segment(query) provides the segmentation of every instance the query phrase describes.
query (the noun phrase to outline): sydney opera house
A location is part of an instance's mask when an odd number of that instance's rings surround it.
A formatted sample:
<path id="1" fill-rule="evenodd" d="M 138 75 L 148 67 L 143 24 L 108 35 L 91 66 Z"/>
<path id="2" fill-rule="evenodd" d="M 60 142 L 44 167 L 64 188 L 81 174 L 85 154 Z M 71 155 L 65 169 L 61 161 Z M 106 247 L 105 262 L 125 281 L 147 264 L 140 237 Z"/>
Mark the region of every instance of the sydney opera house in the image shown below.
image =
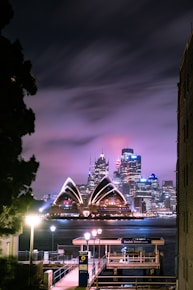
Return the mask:
<path id="1" fill-rule="evenodd" d="M 130 206 L 127 201 L 125 197 L 115 186 L 112 182 L 108 176 L 104 176 L 95 188 L 90 194 L 81 194 L 79 189 L 75 183 L 71 178 L 67 178 L 62 187 L 59 193 L 53 202 L 49 212 L 50 217 L 88 217 L 94 217 L 101 216 L 99 217 L 126 216 L 130 216 L 131 214 Z"/>

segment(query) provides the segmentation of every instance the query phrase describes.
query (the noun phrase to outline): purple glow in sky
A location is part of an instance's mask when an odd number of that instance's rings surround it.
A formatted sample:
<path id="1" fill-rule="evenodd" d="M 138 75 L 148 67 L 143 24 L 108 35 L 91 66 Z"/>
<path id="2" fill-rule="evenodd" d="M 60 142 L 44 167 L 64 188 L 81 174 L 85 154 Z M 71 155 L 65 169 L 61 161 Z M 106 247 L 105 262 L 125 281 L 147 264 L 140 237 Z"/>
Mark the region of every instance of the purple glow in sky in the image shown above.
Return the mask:
<path id="1" fill-rule="evenodd" d="M 68 175 L 78 184 L 87 182 L 87 177 L 90 161 L 94 162 L 102 151 L 110 164 L 110 178 L 115 168 L 116 159 L 120 156 L 122 148 L 133 148 L 135 153 L 142 156 L 142 177 L 148 177 L 152 172 L 156 174 L 160 181 L 167 180 L 175 180 L 177 136 L 177 93 L 178 73 L 185 46 L 190 34 L 193 17 L 193 4 L 189 1 L 182 1 L 150 0 L 69 0 L 61 1 L 13 0 L 14 18 L 3 32 L 5 36 L 12 40 L 19 39 L 23 48 L 25 58 L 31 60 L 33 67 L 33 73 L 37 79 L 38 92 L 35 96 L 25 97 L 26 104 L 31 107 L 36 115 L 36 130 L 33 135 L 25 137 L 23 141 L 24 148 L 23 155 L 27 160 L 33 153 L 40 164 L 36 180 L 32 185 L 35 195 L 39 198 L 46 194 L 59 192 Z"/>

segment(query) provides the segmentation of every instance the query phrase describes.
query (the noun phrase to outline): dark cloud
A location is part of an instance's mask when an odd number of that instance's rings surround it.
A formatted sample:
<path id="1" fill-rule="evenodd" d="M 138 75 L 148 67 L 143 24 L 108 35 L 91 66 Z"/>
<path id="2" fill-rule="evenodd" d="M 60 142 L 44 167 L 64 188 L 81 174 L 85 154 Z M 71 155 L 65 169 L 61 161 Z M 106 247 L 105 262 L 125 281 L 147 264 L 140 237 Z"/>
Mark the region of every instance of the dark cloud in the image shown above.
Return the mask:
<path id="1" fill-rule="evenodd" d="M 24 138 L 24 156 L 30 156 L 34 153 L 40 162 L 40 169 L 34 187 L 37 195 L 55 192 L 56 184 L 61 186 L 67 176 L 71 176 L 77 183 L 82 181 L 85 175 L 85 182 L 91 156 L 97 159 L 102 149 L 110 161 L 110 170 L 114 172 L 116 159 L 120 156 L 122 147 L 131 147 L 142 156 L 142 165 L 143 177 L 154 172 L 162 179 L 175 179 L 177 121 L 176 123 L 178 69 L 181 61 L 185 45 L 190 33 L 191 23 L 193 19 L 193 5 L 191 1 L 143 0 L 92 0 L 38 1 L 12 0 L 15 16 L 4 32 L 6 36 L 12 39 L 19 38 L 24 50 L 24 55 L 32 61 L 33 67 L 33 72 L 37 79 L 39 89 L 37 95 L 26 99 L 28 106 L 32 108 L 36 115 L 36 131 L 33 136 Z"/>
<path id="2" fill-rule="evenodd" d="M 118 78 L 135 74 L 142 70 L 150 68 L 152 64 L 159 66 L 161 62 L 167 66 L 168 61 L 175 52 L 176 39 L 179 39 L 178 31 L 181 24 L 186 18 L 188 7 L 192 8 L 190 4 L 186 3 L 182 5 L 175 3 L 175 11 L 172 3 L 166 1 L 141 1 L 136 3 L 136 1 L 108 1 L 84 1 L 84 3 L 77 1 L 57 1 L 57 3 L 44 1 L 38 2 L 34 1 L 33 5 L 28 4 L 24 1 L 17 2 L 13 1 L 13 5 L 15 8 L 15 18 L 9 31 L 12 31 L 12 35 L 18 35 L 24 45 L 26 51 L 33 59 L 34 69 L 38 77 L 41 87 L 54 86 L 64 86 L 71 87 L 90 84 L 114 82 Z M 170 69 L 175 69 L 174 65 L 170 64 Z M 172 33 L 173 41 L 169 40 Z M 167 67 L 163 71 L 168 71 Z M 185 15 L 181 14 L 184 10 Z"/>
<path id="3" fill-rule="evenodd" d="M 87 136 L 81 136 L 81 138 L 76 138 L 66 139 L 66 138 L 59 140 L 55 139 L 53 140 L 49 140 L 45 143 L 45 147 L 52 148 L 55 150 L 57 150 L 58 147 L 62 147 L 65 148 L 70 146 L 71 147 L 78 147 L 86 145 L 89 145 L 93 140 L 94 142 L 95 138 L 94 136 L 90 136 L 86 137 Z"/>

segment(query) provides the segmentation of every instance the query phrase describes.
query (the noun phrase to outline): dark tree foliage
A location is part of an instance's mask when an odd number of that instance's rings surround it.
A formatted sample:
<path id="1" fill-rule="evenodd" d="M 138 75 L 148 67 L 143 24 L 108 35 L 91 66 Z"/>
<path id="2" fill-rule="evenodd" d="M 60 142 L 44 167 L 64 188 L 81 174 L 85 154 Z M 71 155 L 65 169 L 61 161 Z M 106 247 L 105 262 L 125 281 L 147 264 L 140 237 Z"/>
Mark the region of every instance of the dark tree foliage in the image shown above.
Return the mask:
<path id="1" fill-rule="evenodd" d="M 13 15 L 13 10 L 8 0 L 0 0 L 0 95 L 1 99 L 0 114 L 0 234 L 7 234 L 16 232 L 19 229 L 21 218 L 32 198 L 31 184 L 35 179 L 39 164 L 33 155 L 27 162 L 22 157 L 22 137 L 28 134 L 32 134 L 34 131 L 35 116 L 32 109 L 26 107 L 24 100 L 25 95 L 34 95 L 37 90 L 35 79 L 31 73 L 32 66 L 30 61 L 24 59 L 21 46 L 18 40 L 12 43 L 2 35 L 2 30 L 9 22 Z"/>
<path id="2" fill-rule="evenodd" d="M 29 269 L 29 265 L 25 264 L 19 264 L 15 258 L 11 257 L 10 256 L 9 260 L 2 258 L 0 258 L 0 289 L 3 290 L 37 290 L 42 289 L 41 284 L 42 286 L 43 276 L 43 263 L 35 265 L 34 263 Z M 29 272 L 30 274 L 30 284 L 29 281 Z"/>

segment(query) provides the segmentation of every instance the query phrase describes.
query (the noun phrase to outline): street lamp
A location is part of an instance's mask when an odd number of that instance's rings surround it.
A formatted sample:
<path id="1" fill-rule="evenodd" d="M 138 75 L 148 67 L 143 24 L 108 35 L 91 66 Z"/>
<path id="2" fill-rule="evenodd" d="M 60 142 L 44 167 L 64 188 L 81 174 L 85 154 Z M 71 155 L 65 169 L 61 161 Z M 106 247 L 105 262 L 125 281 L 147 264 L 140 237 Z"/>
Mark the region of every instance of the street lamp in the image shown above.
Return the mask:
<path id="1" fill-rule="evenodd" d="M 31 265 L 33 261 L 32 256 L 34 241 L 34 227 L 38 225 L 39 224 L 41 220 L 40 221 L 40 216 L 36 215 L 27 215 L 25 219 L 26 223 L 30 226 L 31 230 L 30 235 L 30 249 L 29 254 L 30 252 L 29 259 L 30 265 Z"/>
<path id="2" fill-rule="evenodd" d="M 84 235 L 87 245 L 87 250 L 89 253 L 89 247 L 88 242 L 90 238 L 90 233 L 88 232 L 87 231 Z"/>
<path id="3" fill-rule="evenodd" d="M 93 249 L 93 274 L 95 274 L 95 239 L 97 235 L 97 230 L 92 230 L 92 235 L 94 240 Z"/>
<path id="4" fill-rule="evenodd" d="M 100 236 L 99 238 L 99 266 L 100 264 L 100 260 L 101 256 L 100 249 Z M 97 233 L 99 236 L 102 234 L 102 230 L 100 227 L 97 231 Z"/>
<path id="5" fill-rule="evenodd" d="M 52 225 L 51 227 L 50 225 L 50 230 L 52 234 L 52 251 L 53 253 L 54 245 L 54 233 L 56 229 L 56 226 Z"/>

